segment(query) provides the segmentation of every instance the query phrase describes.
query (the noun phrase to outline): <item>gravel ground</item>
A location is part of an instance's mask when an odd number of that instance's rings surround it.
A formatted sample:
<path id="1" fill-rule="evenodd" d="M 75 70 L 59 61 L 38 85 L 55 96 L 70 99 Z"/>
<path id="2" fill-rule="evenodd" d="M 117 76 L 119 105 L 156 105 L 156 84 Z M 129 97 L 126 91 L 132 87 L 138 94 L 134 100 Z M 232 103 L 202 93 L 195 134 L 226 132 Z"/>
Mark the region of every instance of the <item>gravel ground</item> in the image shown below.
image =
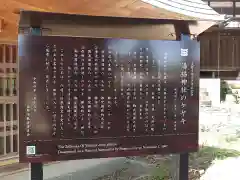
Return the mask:
<path id="1" fill-rule="evenodd" d="M 239 173 L 240 161 L 240 157 L 236 157 L 238 158 L 229 158 L 222 160 L 215 161 L 212 166 L 210 166 L 200 180 L 235 180 L 239 180 Z"/>
<path id="2" fill-rule="evenodd" d="M 193 153 L 190 157 L 189 180 L 238 180 L 237 173 L 230 176 L 227 172 L 237 172 L 233 167 L 240 167 L 240 157 L 230 158 L 223 160 L 217 160 L 217 158 L 223 156 L 223 157 L 234 156 L 234 152 L 229 154 L 226 149 L 228 149 L 240 151 L 240 105 L 234 105 L 231 107 L 222 105 L 221 107 L 213 108 L 205 107 L 201 107 L 199 119 L 200 123 L 199 130 L 199 144 L 202 146 L 207 146 L 209 148 L 198 153 Z M 93 180 L 172 180 L 170 171 L 171 163 L 172 163 L 170 154 L 167 156 L 155 155 L 154 156 L 138 157 L 133 157 L 127 160 L 129 166 L 125 168 L 106 176 L 95 179 Z M 221 179 L 219 175 L 219 174 L 221 174 Z"/>
<path id="3" fill-rule="evenodd" d="M 240 142 L 240 107 L 238 106 L 239 108 L 237 112 L 236 110 L 238 109 L 234 105 L 234 109 L 230 110 L 225 108 L 201 108 L 199 119 L 200 119 L 199 139 L 199 143 L 205 145 L 217 147 L 224 148 L 239 150 L 240 150 L 240 146 L 238 146 Z"/>

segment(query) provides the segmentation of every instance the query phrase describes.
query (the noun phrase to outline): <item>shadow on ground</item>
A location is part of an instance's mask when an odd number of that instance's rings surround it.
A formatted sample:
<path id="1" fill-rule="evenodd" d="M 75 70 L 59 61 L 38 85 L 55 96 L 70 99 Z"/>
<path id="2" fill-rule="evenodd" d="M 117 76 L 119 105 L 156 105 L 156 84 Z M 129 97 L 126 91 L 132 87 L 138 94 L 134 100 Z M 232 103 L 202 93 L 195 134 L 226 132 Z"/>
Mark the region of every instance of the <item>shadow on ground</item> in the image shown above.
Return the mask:
<path id="1" fill-rule="evenodd" d="M 102 177 L 95 179 L 96 180 L 154 180 L 171 180 L 171 168 L 173 163 L 172 156 L 153 155 L 155 156 L 135 157 L 131 157 L 128 161 L 128 167 L 125 168 L 113 173 L 113 174 Z M 229 157 L 235 157 L 240 156 L 240 151 L 225 149 L 218 148 L 214 147 L 205 146 L 200 148 L 198 152 L 191 153 L 189 157 L 189 180 L 199 180 L 201 175 L 207 170 L 215 160 L 222 160 Z"/>

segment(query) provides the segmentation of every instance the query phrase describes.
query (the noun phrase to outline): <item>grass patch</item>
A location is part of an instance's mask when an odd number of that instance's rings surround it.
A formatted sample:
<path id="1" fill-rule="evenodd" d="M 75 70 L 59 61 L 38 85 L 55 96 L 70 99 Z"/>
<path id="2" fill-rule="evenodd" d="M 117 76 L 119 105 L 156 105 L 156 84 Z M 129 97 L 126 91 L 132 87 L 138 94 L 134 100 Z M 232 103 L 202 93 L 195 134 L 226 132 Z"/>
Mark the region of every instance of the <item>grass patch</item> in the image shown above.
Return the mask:
<path id="1" fill-rule="evenodd" d="M 131 157 L 132 161 L 136 160 L 137 161 L 144 163 L 144 167 L 140 164 L 129 164 L 130 166 L 123 169 L 115 172 L 110 175 L 107 175 L 103 177 L 99 177 L 99 178 L 94 180 L 110 180 L 114 179 L 123 180 L 131 179 L 140 180 L 172 180 L 171 175 L 172 170 L 171 169 L 173 166 L 171 156 L 151 155 L 153 156 L 135 157 Z M 199 180 L 201 175 L 204 173 L 207 168 L 211 165 L 214 160 L 222 160 L 229 157 L 236 157 L 240 156 L 240 151 L 219 148 L 213 147 L 205 146 L 200 148 L 198 152 L 192 153 L 189 156 L 189 180 Z"/>
<path id="2" fill-rule="evenodd" d="M 198 152 L 192 153 L 189 156 L 189 170 L 191 173 L 193 169 L 195 172 L 202 170 L 206 170 L 212 163 L 215 159 L 221 160 L 225 159 L 229 157 L 236 157 L 240 156 L 240 151 L 225 149 L 218 148 L 205 146 L 205 147 L 200 148 Z M 165 162 L 159 162 L 154 170 L 152 174 L 151 180 L 169 180 L 170 174 L 171 161 L 169 160 L 165 160 Z M 190 180 L 194 180 L 199 178 L 199 174 L 195 175 L 197 176 L 191 176 L 190 174 Z"/>
<path id="3" fill-rule="evenodd" d="M 240 156 L 240 151 L 228 149 L 217 148 L 213 147 L 206 146 L 201 148 L 200 148 L 198 152 L 192 153 L 190 155 L 190 162 L 196 160 L 196 158 L 208 158 L 212 160 L 219 159 L 224 159 L 230 157 L 235 157 Z"/>
<path id="4" fill-rule="evenodd" d="M 226 137 L 225 139 L 227 143 L 228 142 L 229 143 L 238 141 L 239 137 L 231 136 L 230 137 Z"/>
<path id="5" fill-rule="evenodd" d="M 152 175 L 150 179 L 153 180 L 162 180 L 169 179 L 170 175 L 170 171 L 169 166 L 170 168 L 171 162 L 169 160 L 165 160 L 165 161 L 158 164 L 157 165 L 156 169 L 154 169 Z"/>

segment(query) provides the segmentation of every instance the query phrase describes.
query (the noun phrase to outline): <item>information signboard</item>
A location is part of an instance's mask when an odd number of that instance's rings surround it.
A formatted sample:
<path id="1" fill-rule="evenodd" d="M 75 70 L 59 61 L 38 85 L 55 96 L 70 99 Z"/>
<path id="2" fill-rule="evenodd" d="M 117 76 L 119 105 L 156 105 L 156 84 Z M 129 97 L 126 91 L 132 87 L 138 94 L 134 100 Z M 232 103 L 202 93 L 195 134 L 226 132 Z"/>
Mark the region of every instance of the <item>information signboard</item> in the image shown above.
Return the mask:
<path id="1" fill-rule="evenodd" d="M 143 40 L 100 38 L 69 37 L 51 36 L 38 36 L 20 35 L 19 40 L 19 102 L 20 162 L 37 162 L 97 158 L 144 155 L 151 154 L 192 152 L 198 150 L 199 87 L 200 51 L 199 42 L 187 38 L 180 41 Z"/>

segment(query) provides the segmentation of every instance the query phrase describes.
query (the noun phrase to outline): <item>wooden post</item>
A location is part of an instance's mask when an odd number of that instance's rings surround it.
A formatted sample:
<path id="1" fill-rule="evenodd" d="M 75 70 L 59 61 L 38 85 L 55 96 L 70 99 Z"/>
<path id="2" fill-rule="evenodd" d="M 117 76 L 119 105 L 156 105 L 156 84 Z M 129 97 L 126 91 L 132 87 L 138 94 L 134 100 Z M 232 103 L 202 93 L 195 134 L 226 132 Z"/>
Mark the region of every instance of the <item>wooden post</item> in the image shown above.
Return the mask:
<path id="1" fill-rule="evenodd" d="M 10 113 L 10 123 L 11 121 L 10 128 L 10 152 L 12 153 L 14 150 L 13 145 L 14 147 L 14 145 L 13 141 L 14 142 L 13 138 L 14 134 L 13 131 L 14 133 L 13 128 L 14 124 L 13 113 L 13 104 L 15 103 L 11 103 L 10 105 L 9 103 Z M 9 93 L 10 91 L 9 96 L 12 97 L 13 97 L 13 91 L 12 80 L 12 76 L 13 72 L 12 69 L 11 69 L 9 74 L 6 74 L 9 81 Z M 12 45 L 9 45 L 10 53 L 10 63 L 13 63 L 13 56 Z"/>
<path id="2" fill-rule="evenodd" d="M 32 163 L 30 164 L 31 172 L 30 176 L 31 180 L 43 180 L 43 163 Z M 41 29 L 39 28 L 30 28 L 30 34 L 35 35 L 39 35 L 40 37 L 41 33 Z"/>
<path id="3" fill-rule="evenodd" d="M 188 176 L 189 162 L 188 157 L 189 159 L 189 155 L 188 153 L 185 153 L 181 154 L 176 154 L 172 156 L 172 162 L 171 173 L 170 171 L 171 175 L 171 179 L 174 180 L 188 180 Z"/>
<path id="4" fill-rule="evenodd" d="M 182 154 L 178 155 L 180 156 L 179 169 L 180 167 L 179 172 L 179 180 L 188 180 L 188 176 L 189 164 L 189 154 L 187 153 Z"/>
<path id="5" fill-rule="evenodd" d="M 30 166 L 31 172 L 30 177 L 31 175 L 31 180 L 43 180 L 43 164 L 41 163 L 31 163 Z"/>
<path id="6" fill-rule="evenodd" d="M 6 114 L 7 116 L 6 111 L 6 102 L 3 102 L 2 105 L 4 106 L 2 106 L 4 125 L 4 155 L 8 154 L 7 153 L 7 128 L 6 130 L 7 125 Z M 3 94 L 2 95 L 5 99 L 7 95 L 6 94 L 6 76 L 2 78 L 2 82 L 1 83 L 3 84 L 1 84 L 3 91 L 2 90 Z M 2 59 L 3 57 L 2 63 L 5 64 L 6 62 L 6 46 L 4 43 L 3 48 L 3 55 Z M 6 75 L 6 67 L 2 65 L 0 66 L 2 66 L 4 70 L 4 74 Z"/>
<path id="7" fill-rule="evenodd" d="M 212 78 L 215 78 L 215 72 L 212 72 Z M 219 76 L 219 75 L 218 74 L 218 76 Z"/>
<path id="8" fill-rule="evenodd" d="M 188 180 L 188 162 L 189 154 L 187 153 L 184 153 L 180 154 L 176 154 L 172 156 L 172 164 L 171 171 L 172 169 L 171 176 L 172 176 L 171 179 L 176 180 Z M 185 44 L 184 41 L 186 41 L 190 39 L 190 36 L 188 35 L 183 35 L 182 33 L 181 38 L 182 44 L 184 49 L 185 48 Z"/>

